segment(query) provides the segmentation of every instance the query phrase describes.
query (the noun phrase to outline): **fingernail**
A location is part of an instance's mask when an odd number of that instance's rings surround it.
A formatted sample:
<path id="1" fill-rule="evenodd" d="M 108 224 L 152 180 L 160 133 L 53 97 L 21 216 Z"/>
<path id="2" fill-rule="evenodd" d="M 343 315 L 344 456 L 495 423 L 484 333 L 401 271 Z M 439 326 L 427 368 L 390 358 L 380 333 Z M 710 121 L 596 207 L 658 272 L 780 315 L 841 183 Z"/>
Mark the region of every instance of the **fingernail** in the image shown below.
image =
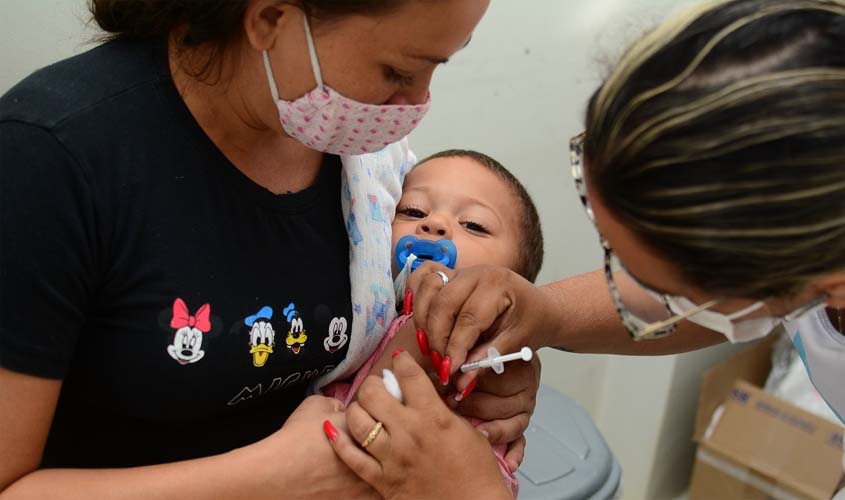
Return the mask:
<path id="1" fill-rule="evenodd" d="M 478 379 L 474 378 L 466 387 L 460 394 L 456 395 L 455 400 L 459 402 L 466 398 L 472 391 L 475 387 L 477 383 Z"/>
<path id="2" fill-rule="evenodd" d="M 403 311 L 406 316 L 412 313 L 413 309 L 413 291 L 409 289 L 405 293 L 403 304 Z"/>
<path id="3" fill-rule="evenodd" d="M 438 374 L 440 373 L 440 369 L 442 362 L 442 358 L 440 354 L 438 352 L 434 351 L 435 352 L 431 352 L 431 357 L 434 369 Z"/>
<path id="4" fill-rule="evenodd" d="M 425 356 L 431 355 L 431 353 L 428 342 L 426 333 L 421 329 L 416 330 L 417 339 L 421 353 Z"/>
<path id="5" fill-rule="evenodd" d="M 331 422 L 328 419 L 323 422 L 323 429 L 328 439 L 332 442 L 336 440 L 338 436 L 338 432 Z"/>
<path id="6" fill-rule="evenodd" d="M 440 367 L 440 381 L 443 386 L 448 384 L 451 373 L 451 359 L 448 355 L 442 359 Z"/>
<path id="7" fill-rule="evenodd" d="M 487 431 L 483 429 L 479 429 L 479 432 L 487 438 L 489 439 L 490 435 L 491 434 Z"/>
<path id="8" fill-rule="evenodd" d="M 403 352 L 405 351 L 402 349 L 396 349 L 391 355 L 392 358 L 394 358 Z"/>

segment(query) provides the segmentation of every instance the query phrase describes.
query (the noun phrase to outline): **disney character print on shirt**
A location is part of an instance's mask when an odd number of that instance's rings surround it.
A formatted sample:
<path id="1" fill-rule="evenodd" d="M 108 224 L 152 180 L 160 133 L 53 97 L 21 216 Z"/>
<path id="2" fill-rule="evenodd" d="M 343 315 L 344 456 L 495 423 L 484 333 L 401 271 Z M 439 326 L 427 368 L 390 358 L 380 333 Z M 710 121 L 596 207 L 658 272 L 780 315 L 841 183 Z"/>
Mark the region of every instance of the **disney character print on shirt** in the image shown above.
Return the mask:
<path id="1" fill-rule="evenodd" d="M 206 353 L 202 350 L 203 336 L 211 331 L 212 327 L 210 318 L 211 308 L 208 303 L 201 305 L 192 316 L 185 302 L 180 298 L 176 298 L 172 307 L 172 316 L 169 324 L 171 328 L 176 330 L 172 344 L 167 347 L 168 354 L 179 363 L 183 365 L 199 362 Z"/>
<path id="2" fill-rule="evenodd" d="M 328 335 L 324 340 L 324 346 L 327 351 L 333 354 L 344 346 L 348 342 L 347 327 L 347 320 L 343 317 L 336 317 L 331 320 L 329 327 Z"/>
<path id="3" fill-rule="evenodd" d="M 307 340 L 307 336 L 302 319 L 294 304 L 290 303 L 283 311 L 289 324 L 289 330 L 286 337 L 286 345 L 296 356 L 300 353 Z"/>
<path id="4" fill-rule="evenodd" d="M 249 316 L 244 319 L 244 324 L 251 328 L 250 333 L 250 348 L 249 352 L 252 356 L 254 367 L 263 367 L 272 353 L 275 342 L 275 331 L 271 323 L 273 312 L 272 306 L 264 306 L 254 315 Z"/>

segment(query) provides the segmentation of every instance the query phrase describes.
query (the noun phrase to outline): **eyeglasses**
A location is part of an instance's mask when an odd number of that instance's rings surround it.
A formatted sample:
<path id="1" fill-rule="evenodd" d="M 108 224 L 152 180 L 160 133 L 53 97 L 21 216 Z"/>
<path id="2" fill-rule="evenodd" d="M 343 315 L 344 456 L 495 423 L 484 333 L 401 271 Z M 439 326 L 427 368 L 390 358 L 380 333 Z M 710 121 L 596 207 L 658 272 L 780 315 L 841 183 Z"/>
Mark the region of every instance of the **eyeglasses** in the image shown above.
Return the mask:
<path id="1" fill-rule="evenodd" d="M 606 239 L 599 233 L 599 239 L 604 252 L 604 272 L 607 284 L 609 290 L 617 312 L 624 326 L 634 340 L 664 337 L 674 332 L 676 321 L 666 324 L 662 324 L 675 316 L 670 308 L 667 300 L 663 295 L 643 287 L 650 295 L 661 303 L 663 307 L 650 307 L 653 313 L 661 315 L 661 317 L 642 318 L 643 314 L 635 314 L 627 307 L 614 277 L 615 269 L 624 269 L 621 264 L 615 261 L 615 255 Z M 591 222 L 595 225 L 595 216 L 588 199 L 583 172 L 583 150 L 585 134 L 581 133 L 570 140 L 570 158 L 571 170 L 576 189 L 586 213 Z M 626 271 L 632 282 L 640 284 Z"/>

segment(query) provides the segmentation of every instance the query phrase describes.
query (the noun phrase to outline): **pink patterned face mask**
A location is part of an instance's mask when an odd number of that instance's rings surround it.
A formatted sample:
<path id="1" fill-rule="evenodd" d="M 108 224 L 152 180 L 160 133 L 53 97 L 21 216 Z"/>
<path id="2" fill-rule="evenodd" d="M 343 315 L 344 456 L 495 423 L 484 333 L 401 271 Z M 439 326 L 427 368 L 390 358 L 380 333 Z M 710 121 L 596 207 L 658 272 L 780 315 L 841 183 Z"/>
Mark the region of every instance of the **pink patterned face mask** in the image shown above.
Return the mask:
<path id="1" fill-rule="evenodd" d="M 377 105 L 361 103 L 346 97 L 324 84 L 308 21 L 305 17 L 305 31 L 313 71 L 317 86 L 305 95 L 293 101 L 285 101 L 280 99 L 267 50 L 263 51 L 263 59 L 272 96 L 277 105 L 282 126 L 286 133 L 313 149 L 330 154 L 355 155 L 377 151 L 405 137 L 412 131 L 427 112 L 430 104 L 430 95 L 425 103 L 414 105 Z"/>

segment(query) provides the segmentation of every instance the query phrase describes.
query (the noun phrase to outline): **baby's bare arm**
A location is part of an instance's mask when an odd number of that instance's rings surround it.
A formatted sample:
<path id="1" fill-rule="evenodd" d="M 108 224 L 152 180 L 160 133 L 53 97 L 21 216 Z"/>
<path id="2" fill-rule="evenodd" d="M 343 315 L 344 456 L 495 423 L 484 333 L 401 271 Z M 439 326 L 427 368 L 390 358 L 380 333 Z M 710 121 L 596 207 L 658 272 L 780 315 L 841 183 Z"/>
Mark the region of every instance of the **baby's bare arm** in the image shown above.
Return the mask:
<path id="1" fill-rule="evenodd" d="M 370 373 L 381 375 L 383 368 L 390 368 L 392 365 L 392 353 L 399 349 L 401 349 L 411 354 L 418 363 L 428 372 L 433 372 L 431 360 L 427 357 L 423 356 L 416 341 L 416 328 L 412 317 L 402 326 L 397 334 L 388 344 L 380 357 L 374 364 Z"/>
<path id="2" fill-rule="evenodd" d="M 401 349 L 411 355 L 429 375 L 437 391 L 442 395 L 446 394 L 450 391 L 454 393 L 454 387 L 451 382 L 447 387 L 439 383 L 437 374 L 435 372 L 431 359 L 422 354 L 416 339 L 416 328 L 412 317 L 402 326 L 395 336 L 387 345 L 381 356 L 374 363 L 369 373 L 371 375 L 382 376 L 383 369 L 390 369 L 392 366 L 392 355 L 396 350 Z M 357 399 L 357 394 L 353 399 Z"/>

